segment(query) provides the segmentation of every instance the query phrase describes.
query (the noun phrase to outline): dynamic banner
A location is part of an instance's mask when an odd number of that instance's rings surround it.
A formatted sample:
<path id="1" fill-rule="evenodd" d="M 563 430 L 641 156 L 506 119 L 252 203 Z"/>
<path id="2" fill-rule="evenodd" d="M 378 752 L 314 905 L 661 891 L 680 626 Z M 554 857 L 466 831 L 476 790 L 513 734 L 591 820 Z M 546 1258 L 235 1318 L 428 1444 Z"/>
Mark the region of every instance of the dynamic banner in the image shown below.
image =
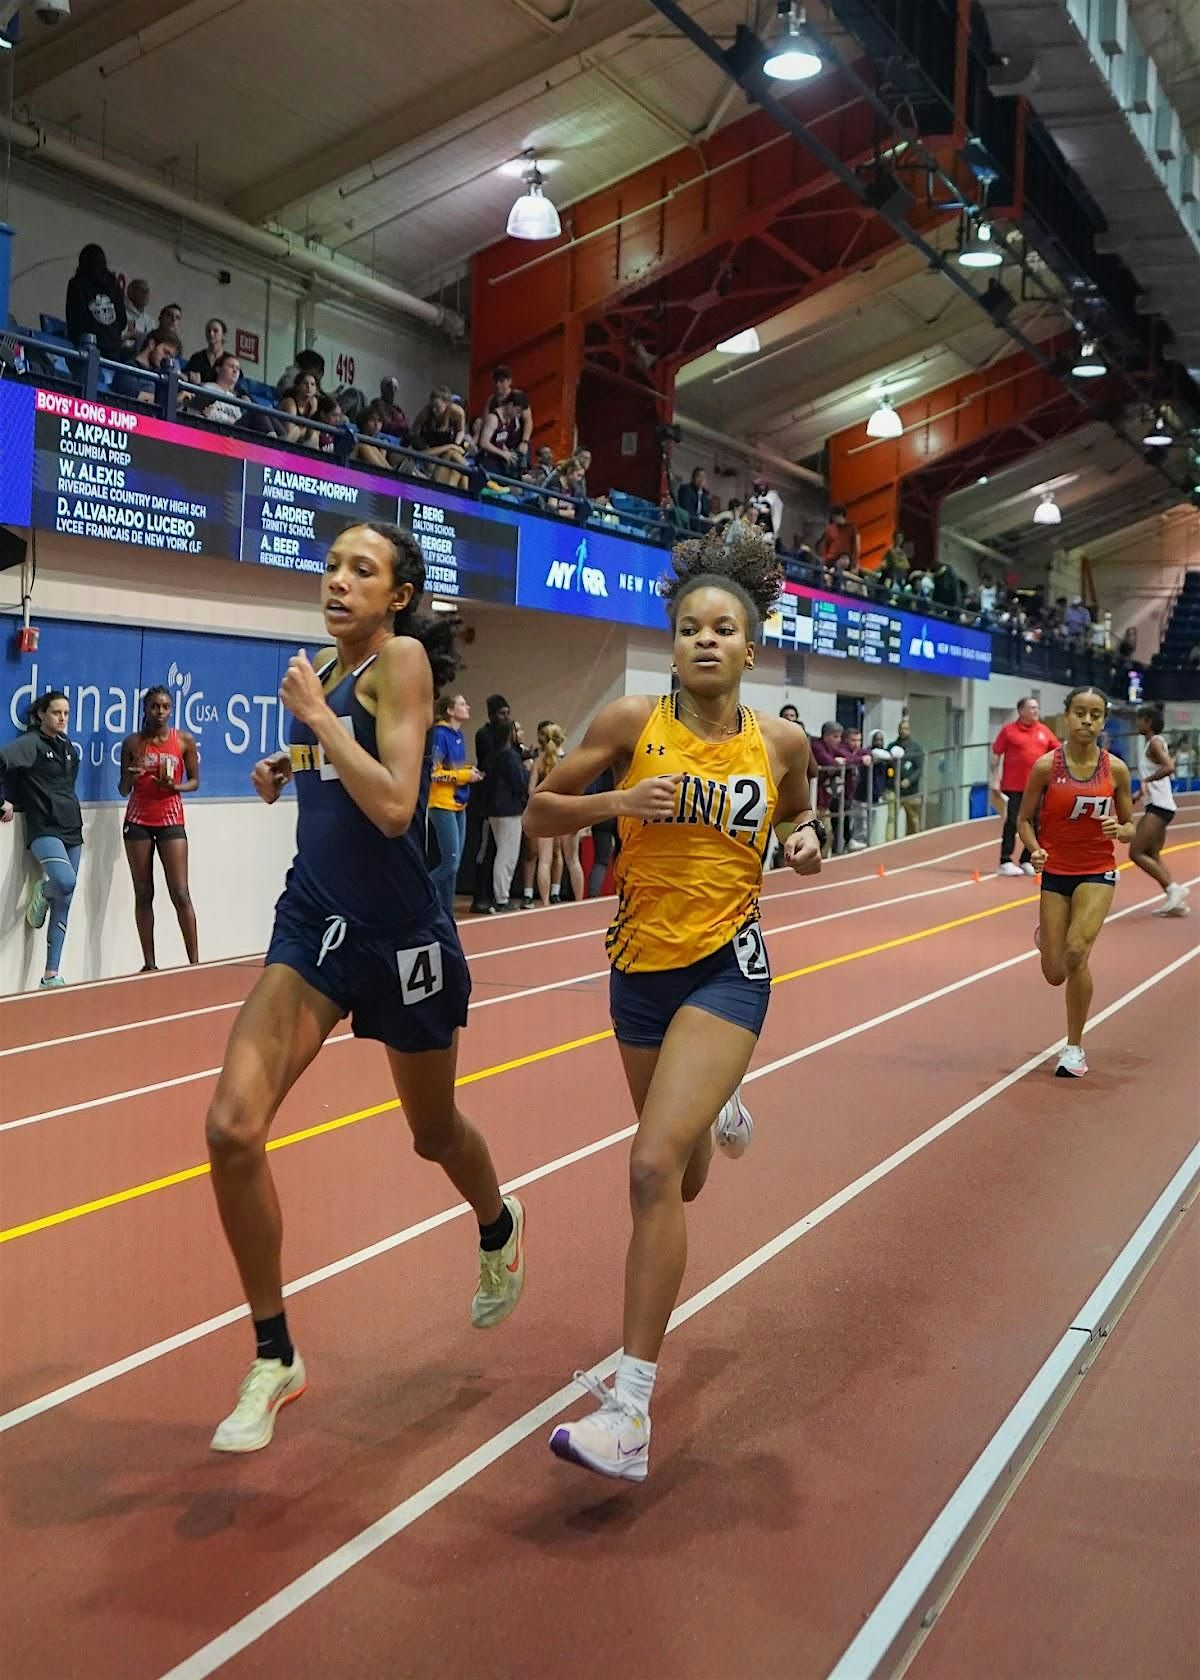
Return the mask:
<path id="1" fill-rule="evenodd" d="M 120 742 L 140 725 L 142 696 L 151 685 L 164 685 L 174 699 L 173 724 L 194 734 L 200 756 L 201 786 L 194 798 L 251 797 L 250 773 L 257 759 L 284 746 L 288 714 L 278 699 L 278 688 L 296 644 L 254 638 L 42 619 L 38 652 L 24 657 L 14 651 L 14 617 L 4 618 L 4 655 L 0 667 L 0 738 L 10 739 L 24 731 L 30 702 L 47 689 L 60 689 L 71 700 L 70 735 L 82 751 L 78 795 L 87 802 L 119 800 Z"/>
<path id="2" fill-rule="evenodd" d="M 190 556 L 201 554 L 316 575 L 333 538 L 353 521 L 397 522 L 417 536 L 426 558 L 428 594 L 446 599 L 488 602 L 633 626 L 666 629 L 658 582 L 670 563 L 665 549 L 555 515 L 516 494 L 475 500 L 433 484 L 414 484 L 336 464 L 322 452 L 286 452 L 245 436 L 160 420 L 136 402 L 121 407 L 0 381 L 0 522 Z M 789 584 L 778 612 L 763 629 L 767 643 L 833 657 L 982 680 L 990 674 L 991 636 L 913 612 Z"/>

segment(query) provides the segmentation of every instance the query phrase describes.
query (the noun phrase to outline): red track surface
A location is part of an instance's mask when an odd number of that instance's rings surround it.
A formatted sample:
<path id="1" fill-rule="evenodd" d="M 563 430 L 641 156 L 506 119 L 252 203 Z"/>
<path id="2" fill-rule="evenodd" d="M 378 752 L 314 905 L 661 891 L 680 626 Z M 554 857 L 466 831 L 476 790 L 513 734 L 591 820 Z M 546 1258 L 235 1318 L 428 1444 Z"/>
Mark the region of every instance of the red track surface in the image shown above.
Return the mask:
<path id="1" fill-rule="evenodd" d="M 624 1241 L 628 1105 L 607 1021 L 600 905 L 467 925 L 478 1008 L 462 1041 L 463 1104 L 480 1119 L 507 1180 L 556 1164 L 523 1191 L 531 1220 L 530 1281 L 518 1316 L 492 1335 L 469 1328 L 474 1249 L 469 1219 L 408 1230 L 454 1205 L 443 1179 L 413 1159 L 395 1106 L 283 1146 L 272 1157 L 288 1222 L 284 1271 L 293 1280 L 403 1231 L 408 1238 L 304 1288 L 288 1309 L 312 1384 L 266 1453 L 234 1461 L 207 1451 L 251 1350 L 245 1321 L 202 1328 L 238 1302 L 203 1173 L 78 1212 L 203 1163 L 202 1121 L 233 1008 L 7 1055 L 0 1062 L 0 1308 L 4 1328 L 1 1660 L 13 1677 L 155 1676 L 181 1663 L 406 1499 L 419 1514 L 400 1534 L 261 1633 L 192 1670 L 265 1676 L 819 1676 L 828 1672 L 1082 1301 L 1196 1141 L 1194 1040 L 1158 1024 L 1196 1020 L 1199 963 L 1187 960 L 1089 1035 L 1092 1076 L 1076 1085 L 1034 1069 L 836 1205 L 791 1245 L 701 1301 L 664 1347 L 649 1483 L 616 1488 L 552 1459 L 541 1424 L 522 1436 L 510 1426 L 618 1344 Z M 828 868 L 818 890 L 772 876 L 764 913 L 773 965 L 778 985 L 748 1095 L 759 1130 L 744 1162 L 719 1162 L 694 1208 L 687 1299 L 1057 1039 L 1062 999 L 1042 986 L 1030 944 L 1034 882 L 969 879 L 993 864 L 993 823 L 937 832 Z M 1052 1482 L 1096 1451 L 1068 1412 L 916 1662 L 929 1675 L 1184 1674 L 1200 1662 L 1195 1616 L 1166 1585 L 1196 1554 L 1195 1520 L 1171 1468 L 1184 1450 L 1197 1372 L 1172 1359 L 1167 1270 L 1136 1299 L 1118 1335 L 1150 1337 L 1168 1376 L 1109 1408 L 1119 1452 L 1140 1446 L 1141 1493 L 1076 1479 L 1068 1527 Z M 257 972 L 248 962 L 0 1003 L 0 1040 L 12 1048 L 237 1001 Z M 1108 926 L 1096 951 L 1098 1010 L 1194 950 L 1200 919 L 1152 921 L 1150 883 L 1128 871 L 1116 907 L 1145 906 Z M 1146 1555 L 1126 1532 L 1155 1524 L 1154 1580 L 1123 1632 L 1119 1664 L 1077 1666 L 1072 1540 L 1088 1522 L 1105 1531 L 1105 1598 L 1135 1604 Z M 277 1139 L 391 1102 L 378 1047 L 331 1043 L 279 1114 Z M 193 1335 L 70 1398 L 54 1391 L 196 1326 Z M 495 1461 L 441 1499 L 431 1483 L 499 1434 Z M 1200 848 L 1171 858 L 1179 879 L 1200 875 Z M 1145 1075 L 1157 1045 L 1161 1095 L 1150 1102 Z M 1055 1592 L 1032 1591 L 1049 1547 Z M 1144 1482 L 1165 1476 L 1170 1495 L 1151 1508 Z M 769 1065 L 839 1034 L 840 1041 L 771 1071 Z M 1194 843 L 1183 816 L 1171 840 Z M 11 1412 L 49 1396 L 38 1416 Z"/>

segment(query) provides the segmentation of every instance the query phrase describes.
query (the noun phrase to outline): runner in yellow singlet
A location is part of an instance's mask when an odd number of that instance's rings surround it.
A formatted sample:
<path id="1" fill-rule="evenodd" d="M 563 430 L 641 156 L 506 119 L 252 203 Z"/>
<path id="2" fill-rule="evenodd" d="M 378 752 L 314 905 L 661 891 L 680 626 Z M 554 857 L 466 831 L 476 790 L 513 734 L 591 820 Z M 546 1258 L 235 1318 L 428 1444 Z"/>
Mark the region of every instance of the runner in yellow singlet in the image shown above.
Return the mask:
<path id="1" fill-rule="evenodd" d="M 686 1257 L 685 1203 L 698 1195 L 708 1173 L 717 1117 L 735 1133 L 746 1118 L 737 1094 L 766 1015 L 771 974 L 759 922 L 759 890 L 775 821 L 798 819 L 784 847 L 785 861 L 802 876 L 820 872 L 823 833 L 810 808 L 808 740 L 797 724 L 740 704 L 740 680 L 753 667 L 758 633 L 778 594 L 782 574 L 772 548 L 755 534 L 730 543 L 709 538 L 682 542 L 673 552 L 673 575 L 661 586 L 672 631 L 677 693 L 615 700 L 595 717 L 582 743 L 542 783 L 526 808 L 525 829 L 535 839 L 567 834 L 616 817 L 621 845 L 616 871 L 618 906 L 607 936 L 612 1019 L 639 1125 L 630 1156 L 630 1190 L 634 1228 L 626 1266 L 623 1352 L 612 1390 L 590 1377 L 581 1378 L 598 1403 L 597 1411 L 554 1430 L 549 1445 L 558 1456 L 606 1475 L 640 1481 L 647 1476 L 650 1402 L 662 1340 L 681 1285 Z M 587 795 L 585 789 L 610 768 L 616 777 L 615 792 Z"/>

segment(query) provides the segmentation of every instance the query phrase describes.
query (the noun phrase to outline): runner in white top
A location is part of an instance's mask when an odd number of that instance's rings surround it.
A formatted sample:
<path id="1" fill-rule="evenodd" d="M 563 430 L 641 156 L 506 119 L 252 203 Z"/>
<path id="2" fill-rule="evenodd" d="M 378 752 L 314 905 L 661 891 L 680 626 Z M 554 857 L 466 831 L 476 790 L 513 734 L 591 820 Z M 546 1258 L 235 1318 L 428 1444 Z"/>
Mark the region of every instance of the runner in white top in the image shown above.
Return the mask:
<path id="1" fill-rule="evenodd" d="M 1156 916 L 1183 916 L 1188 914 L 1188 887 L 1175 883 L 1160 857 L 1169 825 L 1176 813 L 1177 806 L 1171 780 L 1175 767 L 1162 735 L 1163 713 L 1158 706 L 1145 705 L 1137 712 L 1137 726 L 1141 740 L 1139 746 L 1139 774 L 1141 785 L 1133 803 L 1145 802 L 1145 808 L 1130 846 L 1130 859 L 1162 887 L 1164 899 L 1151 913 Z"/>

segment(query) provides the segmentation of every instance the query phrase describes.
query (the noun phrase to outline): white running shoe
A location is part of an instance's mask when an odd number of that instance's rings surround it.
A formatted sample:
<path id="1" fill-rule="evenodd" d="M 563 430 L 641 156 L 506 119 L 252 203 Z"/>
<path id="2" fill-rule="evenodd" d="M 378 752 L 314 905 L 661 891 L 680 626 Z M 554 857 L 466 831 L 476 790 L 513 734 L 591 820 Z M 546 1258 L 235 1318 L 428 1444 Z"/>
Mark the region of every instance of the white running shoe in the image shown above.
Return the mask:
<path id="1" fill-rule="evenodd" d="M 1055 1077 L 1083 1077 L 1088 1073 L 1088 1067 L 1082 1046 L 1067 1045 L 1060 1054 L 1055 1070 Z"/>
<path id="2" fill-rule="evenodd" d="M 1030 861 L 1019 866 L 1019 871 L 1023 876 L 1032 877 L 1036 875 L 1036 870 Z"/>
<path id="3" fill-rule="evenodd" d="M 549 1443 L 552 1452 L 560 1458 L 612 1478 L 644 1481 L 648 1472 L 649 1418 L 631 1405 L 618 1399 L 614 1391 L 588 1373 L 576 1371 L 575 1378 L 600 1402 L 598 1411 L 553 1430 Z"/>
<path id="4" fill-rule="evenodd" d="M 1190 913 L 1190 908 L 1187 903 L 1189 888 L 1179 883 L 1172 883 L 1165 893 L 1162 903 L 1154 908 L 1151 913 L 1157 917 L 1181 917 Z"/>
<path id="5" fill-rule="evenodd" d="M 997 875 L 1001 877 L 1017 877 L 1021 875 L 1022 871 L 1021 867 L 1010 861 L 1006 861 L 1000 865 L 997 871 Z"/>
<path id="6" fill-rule="evenodd" d="M 525 1215 L 522 1203 L 514 1195 L 502 1198 L 513 1219 L 513 1231 L 508 1241 L 502 1249 L 490 1252 L 480 1251 L 479 1284 L 471 1305 L 471 1323 L 478 1328 L 491 1328 L 503 1322 L 513 1311 L 522 1293 L 525 1276 Z"/>
<path id="7" fill-rule="evenodd" d="M 249 1453 L 266 1447 L 272 1439 L 277 1415 L 282 1406 L 300 1397 L 306 1386 L 305 1366 L 299 1353 L 295 1351 L 292 1366 L 285 1366 L 281 1360 L 256 1358 L 241 1385 L 235 1409 L 218 1425 L 211 1442 L 211 1448 L 216 1451 L 231 1453 Z"/>
<path id="8" fill-rule="evenodd" d="M 737 1159 L 744 1155 L 752 1140 L 754 1125 L 753 1119 L 742 1099 L 740 1086 L 721 1109 L 714 1124 L 714 1134 L 717 1145 L 728 1158 Z"/>

